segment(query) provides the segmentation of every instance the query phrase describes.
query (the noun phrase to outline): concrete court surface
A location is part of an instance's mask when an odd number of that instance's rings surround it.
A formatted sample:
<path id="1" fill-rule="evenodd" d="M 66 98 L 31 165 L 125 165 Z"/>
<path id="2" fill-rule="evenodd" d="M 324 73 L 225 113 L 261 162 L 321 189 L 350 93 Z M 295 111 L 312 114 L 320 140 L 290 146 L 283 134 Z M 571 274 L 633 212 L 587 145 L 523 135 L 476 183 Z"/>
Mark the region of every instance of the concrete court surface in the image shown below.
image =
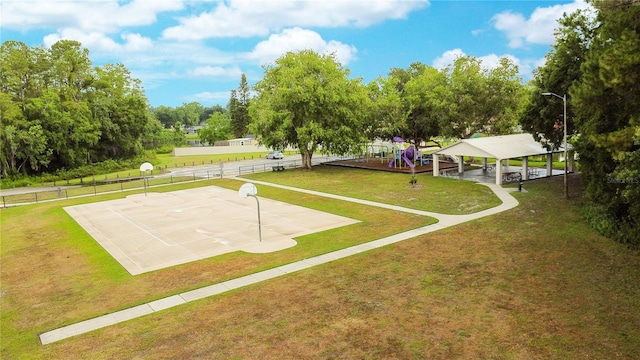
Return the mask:
<path id="1" fill-rule="evenodd" d="M 147 192 L 128 196 L 122 199 L 65 207 L 65 211 L 80 225 L 132 275 L 143 273 L 236 251 L 255 253 L 265 253 L 285 249 L 296 245 L 296 237 L 356 223 L 356 220 L 281 202 L 259 197 L 262 238 L 259 242 L 258 212 L 256 199 L 252 197 L 243 198 L 235 191 L 213 186 L 200 188 L 164 193 Z"/>

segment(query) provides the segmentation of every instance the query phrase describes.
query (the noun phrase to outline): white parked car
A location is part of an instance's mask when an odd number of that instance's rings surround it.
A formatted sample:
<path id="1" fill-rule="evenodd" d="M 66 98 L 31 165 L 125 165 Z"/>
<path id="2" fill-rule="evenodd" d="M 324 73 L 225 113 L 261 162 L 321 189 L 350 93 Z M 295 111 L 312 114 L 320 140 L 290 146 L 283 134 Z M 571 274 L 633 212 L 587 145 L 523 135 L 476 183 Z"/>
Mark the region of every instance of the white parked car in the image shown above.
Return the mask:
<path id="1" fill-rule="evenodd" d="M 283 159 L 284 157 L 283 153 L 279 151 L 272 151 L 266 155 L 266 159 Z"/>

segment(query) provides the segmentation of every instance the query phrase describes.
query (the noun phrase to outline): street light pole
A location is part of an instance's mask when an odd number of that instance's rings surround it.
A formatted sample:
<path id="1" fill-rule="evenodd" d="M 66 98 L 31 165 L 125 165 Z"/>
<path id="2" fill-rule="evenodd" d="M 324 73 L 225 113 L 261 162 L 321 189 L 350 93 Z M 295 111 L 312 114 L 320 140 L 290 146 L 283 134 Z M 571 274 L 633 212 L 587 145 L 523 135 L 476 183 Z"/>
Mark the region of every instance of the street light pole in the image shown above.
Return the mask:
<path id="1" fill-rule="evenodd" d="M 569 199 L 568 180 L 568 159 L 567 136 L 567 101 L 566 94 L 560 96 L 554 93 L 546 92 L 541 94 L 544 96 L 554 96 L 563 100 L 564 114 L 563 121 L 564 137 L 563 141 L 564 145 L 563 144 L 564 150 L 564 195 L 565 199 Z"/>

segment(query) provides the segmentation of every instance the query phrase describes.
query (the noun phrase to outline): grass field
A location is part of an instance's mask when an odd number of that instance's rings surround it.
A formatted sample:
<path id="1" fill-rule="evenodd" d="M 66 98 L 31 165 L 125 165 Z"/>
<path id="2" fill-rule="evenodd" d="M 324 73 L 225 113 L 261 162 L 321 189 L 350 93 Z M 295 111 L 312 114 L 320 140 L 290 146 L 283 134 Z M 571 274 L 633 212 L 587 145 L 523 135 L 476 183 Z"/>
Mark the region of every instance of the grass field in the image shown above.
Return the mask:
<path id="1" fill-rule="evenodd" d="M 448 214 L 464 214 L 476 212 L 499 205 L 500 201 L 495 197 L 490 189 L 472 182 L 455 180 L 442 177 L 434 177 L 426 173 L 415 175 L 417 182 L 413 187 L 409 183 L 411 175 L 387 172 L 373 172 L 369 170 L 345 168 L 330 166 L 320 166 L 311 171 L 297 171 L 289 172 L 285 175 L 279 172 L 264 172 L 243 176 L 243 178 L 265 181 L 285 185 L 384 203 L 422 210 Z"/>
<path id="2" fill-rule="evenodd" d="M 258 185 L 259 195 L 355 218 L 363 223 L 300 238 L 298 246 L 276 253 L 263 255 L 236 253 L 132 277 L 63 212 L 62 206 L 125 196 L 121 193 L 5 209 L 0 212 L 2 224 L 1 354 L 1 359 L 298 359 L 302 358 L 389 359 L 460 358 L 533 359 L 635 359 L 640 351 L 640 256 L 621 245 L 595 234 L 578 217 L 578 197 L 562 200 L 562 177 L 526 183 L 527 192 L 515 194 L 522 205 L 506 212 L 214 297 L 188 304 L 45 346 L 39 345 L 38 334 L 71 323 L 324 252 L 428 224 L 430 219 Z M 279 182 L 289 182 L 314 188 L 324 186 L 318 172 L 277 172 Z M 403 198 L 404 185 L 398 186 L 374 171 L 367 176 L 380 184 L 391 199 Z M 213 184 L 237 189 L 241 182 L 226 179 L 157 188 L 162 191 Z M 344 181 L 331 187 L 355 195 L 363 193 L 363 181 Z M 466 183 L 453 181 L 445 185 L 450 193 L 465 192 Z M 435 178 L 426 176 L 419 181 L 427 190 L 437 186 Z M 577 178 L 571 177 L 572 194 L 579 194 Z M 436 201 L 418 198 L 410 202 Z"/>

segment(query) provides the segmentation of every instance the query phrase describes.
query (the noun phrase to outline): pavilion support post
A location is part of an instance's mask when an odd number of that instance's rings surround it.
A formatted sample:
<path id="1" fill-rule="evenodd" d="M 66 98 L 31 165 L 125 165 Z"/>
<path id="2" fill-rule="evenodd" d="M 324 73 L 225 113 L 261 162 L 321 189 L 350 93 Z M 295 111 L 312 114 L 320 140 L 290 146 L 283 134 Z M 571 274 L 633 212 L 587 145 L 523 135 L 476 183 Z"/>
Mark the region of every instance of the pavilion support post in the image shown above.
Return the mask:
<path id="1" fill-rule="evenodd" d="M 495 172 L 496 180 L 495 180 L 497 185 L 502 185 L 502 175 L 503 171 L 502 166 L 502 159 L 496 159 L 496 163 Z"/>
<path id="2" fill-rule="evenodd" d="M 439 158 L 438 154 L 433 153 L 432 157 L 433 169 L 432 167 L 433 176 L 436 177 L 440 175 L 439 172 Z"/>
<path id="3" fill-rule="evenodd" d="M 547 156 L 547 177 L 552 176 L 553 164 L 553 153 L 548 153 Z"/>
<path id="4" fill-rule="evenodd" d="M 487 170 L 488 166 L 488 161 L 486 157 L 485 156 L 482 160 L 482 168 L 485 172 Z"/>
<path id="5" fill-rule="evenodd" d="M 569 152 L 568 159 L 569 157 L 568 169 L 570 173 L 574 173 L 575 169 L 575 161 L 574 156 L 572 152 Z M 565 160 L 566 162 L 566 159 Z"/>
<path id="6" fill-rule="evenodd" d="M 458 156 L 459 161 L 458 164 L 458 172 L 459 174 L 463 174 L 464 170 L 464 157 L 465 156 L 462 155 Z"/>
<path id="7" fill-rule="evenodd" d="M 522 160 L 522 179 L 524 180 L 528 180 L 529 178 L 528 173 L 529 175 L 528 162 L 528 156 L 524 156 Z"/>

